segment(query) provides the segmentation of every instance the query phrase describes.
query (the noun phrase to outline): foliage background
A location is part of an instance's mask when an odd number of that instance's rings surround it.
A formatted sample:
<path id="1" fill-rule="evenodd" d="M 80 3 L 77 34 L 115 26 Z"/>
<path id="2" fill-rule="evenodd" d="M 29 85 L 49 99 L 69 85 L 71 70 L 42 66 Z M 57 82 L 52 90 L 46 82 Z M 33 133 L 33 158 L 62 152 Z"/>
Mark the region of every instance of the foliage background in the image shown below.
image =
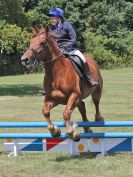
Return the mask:
<path id="1" fill-rule="evenodd" d="M 62 8 L 65 12 L 65 20 L 70 21 L 73 25 L 76 31 L 78 38 L 77 42 L 80 49 L 84 52 L 92 56 L 98 63 L 102 68 L 110 68 L 128 66 L 133 66 L 133 4 L 132 0 L 68 0 L 4 0 L 0 0 L 0 10 L 1 14 L 0 19 L 0 48 L 4 51 L 0 56 L 0 75 L 8 75 L 24 73 L 27 71 L 22 67 L 20 62 L 20 58 L 22 54 L 28 46 L 31 35 L 31 22 L 35 19 L 39 20 L 44 26 L 49 23 L 49 19 L 47 15 L 50 9 L 54 7 L 58 7 Z M 39 71 L 43 70 L 41 66 L 38 70 Z"/>

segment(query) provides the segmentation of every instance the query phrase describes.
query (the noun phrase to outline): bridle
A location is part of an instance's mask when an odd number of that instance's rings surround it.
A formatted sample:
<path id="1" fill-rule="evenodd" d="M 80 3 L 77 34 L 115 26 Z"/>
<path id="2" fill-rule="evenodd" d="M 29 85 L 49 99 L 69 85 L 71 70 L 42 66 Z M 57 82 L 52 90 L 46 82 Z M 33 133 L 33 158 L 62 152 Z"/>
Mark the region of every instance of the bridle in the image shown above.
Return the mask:
<path id="1" fill-rule="evenodd" d="M 34 46 L 41 45 L 42 47 L 42 44 L 35 44 L 29 47 L 27 50 L 30 50 L 34 56 L 34 62 L 31 56 L 30 58 L 29 56 L 28 60 L 30 63 L 31 64 L 36 68 L 38 65 L 41 59 L 40 60 L 41 57 L 45 52 L 49 45 L 50 44 L 46 41 L 43 45 L 43 46 L 40 52 L 39 53 L 35 51 L 36 50 L 32 47 Z M 44 65 L 48 63 L 53 62 L 56 60 L 61 59 L 59 58 L 63 55 L 63 51 L 61 51 L 59 55 L 54 59 L 48 60 L 49 61 L 44 61 Z"/>
<path id="2" fill-rule="evenodd" d="M 43 55 L 45 51 L 48 46 L 48 44 L 49 43 L 45 42 L 42 47 L 41 51 L 39 53 L 37 52 L 36 51 L 33 47 L 34 46 L 39 46 L 43 44 L 35 44 L 29 47 L 27 50 L 30 50 L 34 56 L 34 62 L 32 58 L 33 57 L 30 57 L 28 58 L 30 63 L 34 65 L 36 67 L 37 67 L 40 61 L 41 56 Z"/>

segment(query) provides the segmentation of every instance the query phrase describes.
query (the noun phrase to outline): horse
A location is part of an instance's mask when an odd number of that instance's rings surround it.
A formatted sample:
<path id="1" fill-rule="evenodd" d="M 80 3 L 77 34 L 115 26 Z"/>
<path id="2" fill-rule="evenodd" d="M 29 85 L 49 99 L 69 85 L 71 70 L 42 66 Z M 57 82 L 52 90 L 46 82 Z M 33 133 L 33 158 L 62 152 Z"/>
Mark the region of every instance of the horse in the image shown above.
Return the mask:
<path id="1" fill-rule="evenodd" d="M 91 95 L 95 108 L 96 113 L 95 116 L 95 121 L 102 121 L 104 120 L 100 112 L 99 106 L 100 100 L 102 93 L 103 84 L 103 80 L 99 70 L 99 68 L 95 61 L 89 56 L 85 54 L 85 57 L 89 65 L 92 76 L 99 84 L 95 87 L 91 87 L 91 85 L 86 81 L 85 77 L 81 80 L 68 57 L 68 56 L 64 55 L 62 51 L 59 47 L 55 38 L 55 36 L 50 30 L 47 26 L 42 32 L 32 38 L 30 42 L 30 45 L 25 52 L 21 58 L 21 63 L 29 69 L 36 68 L 39 62 L 42 61 L 44 62 L 45 74 L 43 84 L 45 92 L 44 107 L 43 105 L 42 111 L 48 125 L 48 129 L 53 137 L 59 137 L 61 133 L 59 127 L 55 126 L 50 118 L 50 110 L 59 104 L 66 105 L 65 109 L 63 113 L 63 117 L 66 124 L 66 133 L 75 141 L 79 141 L 80 139 L 79 133 L 77 133 L 77 123 L 71 125 L 70 121 L 73 110 L 77 107 L 82 117 L 83 121 L 89 121 L 87 118 L 85 104 L 82 100 Z M 84 132 L 89 132 L 91 131 L 89 127 L 84 127 Z"/>

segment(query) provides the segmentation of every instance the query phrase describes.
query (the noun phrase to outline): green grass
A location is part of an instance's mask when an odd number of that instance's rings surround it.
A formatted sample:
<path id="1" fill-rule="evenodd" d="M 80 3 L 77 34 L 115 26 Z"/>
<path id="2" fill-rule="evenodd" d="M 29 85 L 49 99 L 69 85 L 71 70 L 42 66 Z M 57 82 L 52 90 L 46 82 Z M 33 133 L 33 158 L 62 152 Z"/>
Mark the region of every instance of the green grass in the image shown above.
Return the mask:
<path id="1" fill-rule="evenodd" d="M 17 158 L 8 158 L 7 154 L 3 153 L 2 148 L 3 148 L 2 144 L 3 142 L 1 139 L 0 154 L 0 177 L 53 177 L 51 176 L 58 177 L 126 177 L 133 177 L 133 167 L 132 169 L 133 162 L 132 153 L 112 154 L 105 157 L 97 158 L 96 159 L 94 154 L 86 153 L 74 158 L 70 160 L 67 154 L 57 153 L 51 154 L 47 152 L 35 153 L 23 153 L 23 155 Z M 39 92 L 42 88 L 43 74 L 28 74 L 30 75 L 18 76 L 0 77 L 0 122 L 5 121 L 43 121 L 44 119 L 41 111 L 43 104 L 43 97 L 38 95 Z M 125 120 L 133 120 L 133 68 L 124 68 L 126 69 L 105 70 L 101 70 L 104 81 L 104 86 L 103 93 L 100 106 L 102 115 L 103 115 L 106 121 Z M 58 106 L 51 111 L 51 117 L 53 121 L 62 121 L 63 117 L 62 114 L 65 106 Z M 91 98 L 87 98 L 85 101 L 89 120 L 94 120 L 94 116 L 95 112 L 93 102 L 92 104 Z M 40 129 L 32 129 L 28 130 L 26 129 L 5 129 L 4 132 L 46 132 L 48 130 Z M 93 128 L 94 131 L 132 131 L 132 128 Z M 81 120 L 80 114 L 79 114 L 77 108 L 72 115 L 72 121 L 77 120 Z M 3 132 L 1 129 L 0 132 Z"/>

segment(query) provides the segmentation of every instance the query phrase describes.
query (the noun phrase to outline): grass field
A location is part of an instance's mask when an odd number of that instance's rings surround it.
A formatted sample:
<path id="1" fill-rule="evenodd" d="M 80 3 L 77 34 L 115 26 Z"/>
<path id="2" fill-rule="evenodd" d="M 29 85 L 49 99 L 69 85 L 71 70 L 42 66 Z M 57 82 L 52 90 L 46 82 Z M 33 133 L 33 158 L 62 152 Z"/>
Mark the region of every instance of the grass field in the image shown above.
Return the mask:
<path id="1" fill-rule="evenodd" d="M 37 153 L 23 153 L 23 155 L 17 158 L 8 158 L 7 154 L 2 152 L 2 140 L 0 140 L 1 143 L 0 148 L 0 177 L 69 177 L 133 177 L 133 154 L 129 153 L 122 153 L 112 154 L 105 157 L 95 158 L 94 154 L 87 153 L 80 156 L 74 158 L 70 160 L 67 154 L 63 154 Z M 18 76 L 14 76 L 0 77 L 0 122 L 5 121 L 43 121 L 44 119 L 41 112 L 42 107 L 44 98 L 38 94 L 42 87 L 43 74 L 28 74 L 30 75 Z M 113 120 L 133 120 L 133 68 L 128 68 L 124 69 L 106 70 L 101 70 L 104 81 L 104 86 L 103 93 L 100 106 L 102 114 L 106 121 Z M 58 106 L 51 112 L 51 116 L 53 121 L 62 121 L 62 113 L 65 106 Z M 87 98 L 85 101 L 89 120 L 94 120 L 94 106 L 91 100 L 91 98 Z M 17 132 L 44 132 L 44 129 L 32 129 L 28 130 L 24 129 L 17 129 Z M 72 116 L 72 121 L 77 120 L 82 120 L 76 108 Z M 112 128 L 107 131 L 133 131 L 133 128 Z M 106 128 L 93 128 L 94 131 L 107 130 Z M 9 130 L 4 128 L 4 132 L 12 132 L 16 132 L 16 129 Z M 1 129 L 0 132 L 3 132 Z"/>

